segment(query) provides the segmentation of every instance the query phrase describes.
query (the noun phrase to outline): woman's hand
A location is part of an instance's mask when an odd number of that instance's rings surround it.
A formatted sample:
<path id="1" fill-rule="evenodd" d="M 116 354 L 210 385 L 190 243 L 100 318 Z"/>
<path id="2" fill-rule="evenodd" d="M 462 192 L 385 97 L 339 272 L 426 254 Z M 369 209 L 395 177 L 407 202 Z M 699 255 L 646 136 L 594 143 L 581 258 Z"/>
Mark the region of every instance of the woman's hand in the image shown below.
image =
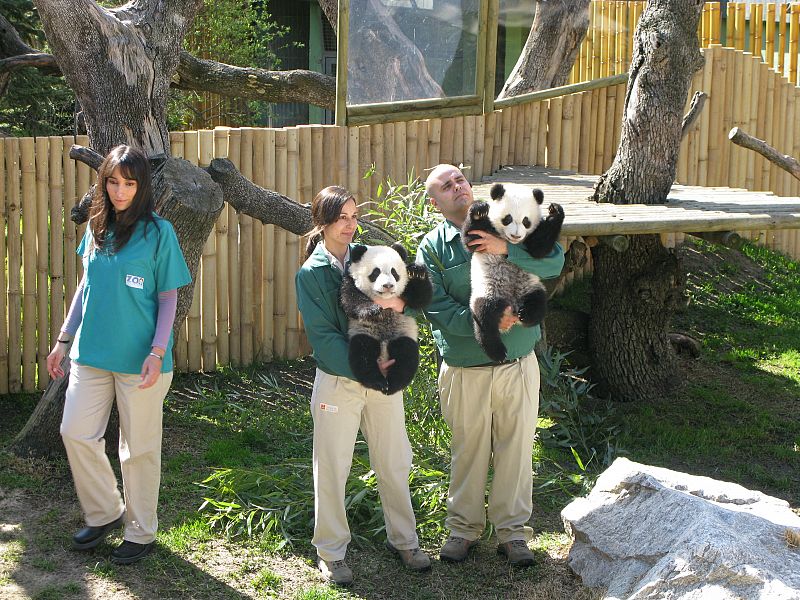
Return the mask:
<path id="1" fill-rule="evenodd" d="M 64 371 L 61 364 L 67 352 L 69 344 L 66 344 L 56 341 L 51 351 L 48 355 L 46 361 L 47 371 L 52 379 L 57 379 L 64 376 Z"/>
<path id="2" fill-rule="evenodd" d="M 142 366 L 140 377 L 142 382 L 138 387 L 141 389 L 146 389 L 154 385 L 161 373 L 163 357 L 160 352 L 158 352 L 159 356 L 154 356 L 156 349 L 154 349 L 146 358 Z M 157 349 L 163 352 L 163 349 Z"/>
<path id="3" fill-rule="evenodd" d="M 396 296 L 388 299 L 379 298 L 373 299 L 374 303 L 380 306 L 385 309 L 390 309 L 394 310 L 399 313 L 402 313 L 405 307 L 405 302 L 400 296 Z"/>
<path id="4" fill-rule="evenodd" d="M 397 361 L 394 359 L 383 360 L 380 358 L 377 359 L 379 369 L 384 378 L 387 378 L 389 368 Z"/>

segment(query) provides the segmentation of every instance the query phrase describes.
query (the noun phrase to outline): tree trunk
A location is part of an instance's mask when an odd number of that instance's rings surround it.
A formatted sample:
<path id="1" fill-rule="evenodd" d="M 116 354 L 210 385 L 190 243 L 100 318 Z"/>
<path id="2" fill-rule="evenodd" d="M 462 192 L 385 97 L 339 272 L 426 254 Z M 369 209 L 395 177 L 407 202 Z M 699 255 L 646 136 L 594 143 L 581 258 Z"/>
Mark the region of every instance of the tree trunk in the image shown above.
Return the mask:
<path id="1" fill-rule="evenodd" d="M 619 204 L 639 203 L 658 204 L 665 201 L 674 180 L 682 130 L 683 110 L 693 74 L 703 65 L 696 31 L 704 2 L 695 0 L 650 0 L 635 31 L 634 50 L 624 108 L 620 144 L 612 166 L 600 179 L 595 190 L 595 201 Z M 634 236 L 624 257 L 602 244 L 593 247 L 594 270 L 590 341 L 595 359 L 594 374 L 604 392 L 618 400 L 645 400 L 666 393 L 676 380 L 677 363 L 668 339 L 669 326 L 675 309 L 683 297 L 683 279 L 676 255 L 661 245 L 657 235 Z"/>
<path id="2" fill-rule="evenodd" d="M 498 99 L 511 97 L 538 90 L 561 86 L 567 83 L 579 49 L 588 29 L 589 21 L 589 0 L 565 0 L 561 2 L 555 2 L 539 0 L 536 5 L 533 23 L 523 51 L 510 75 L 506 81 Z"/>

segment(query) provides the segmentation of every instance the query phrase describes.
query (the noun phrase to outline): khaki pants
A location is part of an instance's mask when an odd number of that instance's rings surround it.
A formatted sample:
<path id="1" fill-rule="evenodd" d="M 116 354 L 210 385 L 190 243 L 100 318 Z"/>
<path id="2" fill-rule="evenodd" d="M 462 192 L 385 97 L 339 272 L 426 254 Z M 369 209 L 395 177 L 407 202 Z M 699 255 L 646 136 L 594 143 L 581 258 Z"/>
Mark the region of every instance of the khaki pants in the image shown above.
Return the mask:
<path id="1" fill-rule="evenodd" d="M 464 368 L 452 367 L 443 362 L 439 376 L 439 391 L 443 416 L 452 431 L 451 454 L 451 474 L 446 525 L 454 535 L 470 540 L 478 539 L 485 527 L 485 492 L 490 461 L 495 469 L 489 499 L 489 518 L 496 528 L 499 543 L 516 539 L 531 540 L 532 530 L 526 524 L 532 514 L 532 453 L 537 417 L 540 374 L 536 357 L 534 353 L 508 365 Z"/>
<path id="2" fill-rule="evenodd" d="M 412 453 L 406 431 L 402 392 L 389 396 L 367 388 L 347 378 L 334 376 L 317 369 L 311 400 L 311 410 L 314 422 L 313 445 L 313 472 L 315 495 L 315 522 L 312 542 L 323 561 L 343 560 L 351 538 L 345 511 L 345 486 L 351 467 L 355 442 L 359 427 L 368 444 L 370 464 L 377 476 L 379 493 L 383 509 L 388 540 L 396 549 L 409 549 L 418 547 L 415 519 L 411 503 L 408 482 L 412 459 Z"/>
<path id="3" fill-rule="evenodd" d="M 163 400 L 172 381 L 172 373 L 162 373 L 152 387 L 144 390 L 138 388 L 141 382 L 139 374 L 123 374 L 93 368 L 72 362 L 61 428 L 61 434 L 67 453 L 78 497 L 88 526 L 100 526 L 115 520 L 125 511 L 124 539 L 138 543 L 154 542 L 158 523 L 156 515 L 160 477 Z M 124 502 L 118 490 L 116 479 L 105 451 L 104 435 L 115 396 L 117 403 L 120 423 L 119 452 L 123 482 Z"/>

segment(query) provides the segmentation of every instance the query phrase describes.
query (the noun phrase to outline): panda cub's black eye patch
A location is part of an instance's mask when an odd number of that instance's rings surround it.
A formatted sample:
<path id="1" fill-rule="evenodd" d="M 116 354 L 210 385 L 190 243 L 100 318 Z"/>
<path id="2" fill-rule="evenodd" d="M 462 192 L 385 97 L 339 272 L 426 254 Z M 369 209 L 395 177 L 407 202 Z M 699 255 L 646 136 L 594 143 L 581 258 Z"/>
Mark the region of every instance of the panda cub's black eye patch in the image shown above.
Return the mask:
<path id="1" fill-rule="evenodd" d="M 397 271 L 393 268 L 391 270 L 392 277 L 393 276 L 396 281 L 399 281 L 400 277 Z"/>
<path id="2" fill-rule="evenodd" d="M 527 217 L 525 217 L 522 222 L 523 225 L 526 229 L 530 227 L 531 226 L 531 222 L 529 218 Z"/>
<path id="3" fill-rule="evenodd" d="M 509 214 L 505 215 L 501 221 L 501 223 L 505 226 L 506 226 L 510 225 L 513 220 L 513 217 Z"/>
<path id="4" fill-rule="evenodd" d="M 373 270 L 368 277 L 369 281 L 374 283 L 380 274 L 380 269 L 376 267 Z"/>

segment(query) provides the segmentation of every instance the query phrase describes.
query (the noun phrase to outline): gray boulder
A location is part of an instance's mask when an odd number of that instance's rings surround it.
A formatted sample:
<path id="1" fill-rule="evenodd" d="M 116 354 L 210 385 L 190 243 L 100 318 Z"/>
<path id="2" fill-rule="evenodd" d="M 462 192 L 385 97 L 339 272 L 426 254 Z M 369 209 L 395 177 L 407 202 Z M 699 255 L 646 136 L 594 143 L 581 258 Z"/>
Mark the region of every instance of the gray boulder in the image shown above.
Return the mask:
<path id="1" fill-rule="evenodd" d="M 568 559 L 569 565 L 587 586 L 607 588 L 606 598 L 623 600 L 658 599 L 707 600 L 800 600 L 800 553 L 794 536 L 800 535 L 800 519 L 785 501 L 730 483 L 645 465 L 619 457 L 599 478 L 591 494 L 570 503 L 561 513 L 567 531 L 574 540 Z"/>

